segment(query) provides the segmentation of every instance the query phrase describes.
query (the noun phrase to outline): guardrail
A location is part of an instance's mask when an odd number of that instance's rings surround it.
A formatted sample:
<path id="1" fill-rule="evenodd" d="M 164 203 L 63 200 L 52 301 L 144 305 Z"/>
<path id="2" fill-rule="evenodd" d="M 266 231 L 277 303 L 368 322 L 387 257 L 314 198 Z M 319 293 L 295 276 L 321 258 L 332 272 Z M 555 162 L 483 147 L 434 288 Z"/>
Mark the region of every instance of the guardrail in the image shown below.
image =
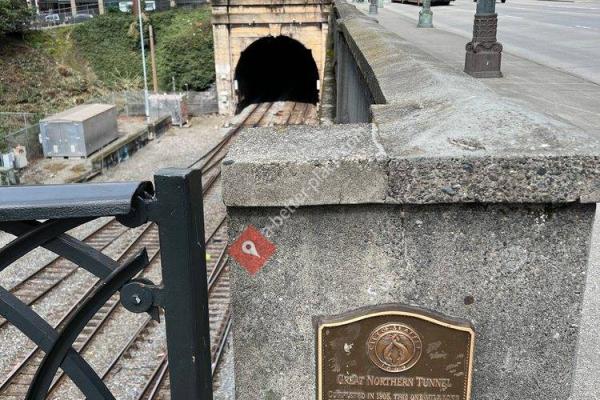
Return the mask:
<path id="1" fill-rule="evenodd" d="M 154 175 L 155 187 L 149 182 L 102 183 L 67 185 L 0 187 L 0 229 L 17 237 L 0 250 L 0 271 L 38 247 L 43 247 L 82 267 L 99 278 L 99 282 L 66 322 L 62 331 L 57 331 L 37 313 L 8 290 L 0 286 L 0 314 L 36 343 L 46 354 L 29 387 L 26 400 L 44 400 L 59 367 L 67 374 L 88 399 L 115 399 L 98 375 L 72 346 L 75 340 L 91 318 L 116 292 L 120 292 L 121 303 L 128 311 L 156 316 L 161 308 L 165 314 L 171 397 L 175 399 L 212 399 L 211 361 L 208 310 L 208 294 L 206 270 L 201 171 L 186 169 L 164 169 Z M 146 248 L 121 264 L 65 232 L 94 219 L 113 215 L 124 226 L 135 227 L 151 221 L 159 227 L 162 285 L 135 278 L 149 263 Z"/>

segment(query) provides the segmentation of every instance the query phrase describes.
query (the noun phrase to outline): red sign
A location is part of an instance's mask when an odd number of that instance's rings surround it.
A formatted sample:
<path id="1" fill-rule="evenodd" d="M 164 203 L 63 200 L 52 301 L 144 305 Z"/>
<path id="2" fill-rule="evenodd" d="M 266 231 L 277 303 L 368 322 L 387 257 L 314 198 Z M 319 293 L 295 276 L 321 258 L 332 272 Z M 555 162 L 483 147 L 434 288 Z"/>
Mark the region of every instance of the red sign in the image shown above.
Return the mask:
<path id="1" fill-rule="evenodd" d="M 244 268 L 252 275 L 256 274 L 266 263 L 274 253 L 276 249 L 275 245 L 262 235 L 254 226 L 250 225 L 244 231 L 230 246 L 228 250 L 229 254 Z"/>

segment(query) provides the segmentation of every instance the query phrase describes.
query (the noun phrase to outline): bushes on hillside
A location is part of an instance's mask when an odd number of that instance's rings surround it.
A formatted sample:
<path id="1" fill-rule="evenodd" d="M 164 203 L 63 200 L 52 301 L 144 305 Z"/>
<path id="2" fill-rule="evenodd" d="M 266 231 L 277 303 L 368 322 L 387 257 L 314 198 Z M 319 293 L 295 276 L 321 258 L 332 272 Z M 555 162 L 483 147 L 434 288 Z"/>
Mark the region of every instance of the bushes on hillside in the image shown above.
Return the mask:
<path id="1" fill-rule="evenodd" d="M 148 23 L 152 24 L 155 32 L 157 67 L 161 90 L 171 90 L 173 78 L 177 90 L 201 90 L 207 88 L 214 79 L 213 46 L 209 7 L 192 10 L 172 10 L 144 15 L 146 45 L 148 49 Z M 141 87 L 142 74 L 138 27 L 135 19 L 131 14 L 110 13 L 89 21 L 74 28 L 73 36 L 78 50 L 88 61 L 99 78 L 109 86 L 120 88 Z M 146 63 L 150 64 L 148 51 Z"/>
<path id="2" fill-rule="evenodd" d="M 215 75 L 214 69 L 213 40 L 210 18 L 210 8 L 203 8 L 189 12 L 173 11 L 161 14 L 154 14 L 151 18 L 151 22 L 156 31 L 157 67 L 160 87 L 164 90 L 171 89 L 174 80 L 176 90 L 204 90 L 214 81 Z"/>
<path id="3" fill-rule="evenodd" d="M 24 31 L 28 26 L 32 16 L 32 12 L 28 7 L 24 0 L 0 0 L 0 36 L 10 33 L 15 33 Z"/>
<path id="4" fill-rule="evenodd" d="M 83 24 L 76 25 L 73 30 L 73 37 L 77 51 L 87 60 L 99 79 L 108 85 L 119 88 L 129 86 L 138 86 L 141 81 L 141 56 L 139 50 L 139 43 L 135 38 L 128 34 L 130 27 L 134 20 L 130 14 L 110 13 L 93 19 Z"/>

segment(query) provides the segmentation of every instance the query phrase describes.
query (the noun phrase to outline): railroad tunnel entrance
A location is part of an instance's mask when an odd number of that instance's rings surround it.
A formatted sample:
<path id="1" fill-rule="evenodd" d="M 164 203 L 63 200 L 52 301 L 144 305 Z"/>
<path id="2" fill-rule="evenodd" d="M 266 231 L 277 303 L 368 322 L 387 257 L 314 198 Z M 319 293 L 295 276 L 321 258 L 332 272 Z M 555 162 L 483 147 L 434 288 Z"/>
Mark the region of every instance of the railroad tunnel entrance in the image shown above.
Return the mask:
<path id="1" fill-rule="evenodd" d="M 257 40 L 242 52 L 235 70 L 235 86 L 238 98 L 238 112 L 250 104 L 263 102 L 286 101 L 291 101 L 316 104 L 319 98 L 319 71 L 311 51 L 298 41 L 286 36 L 268 36 Z"/>

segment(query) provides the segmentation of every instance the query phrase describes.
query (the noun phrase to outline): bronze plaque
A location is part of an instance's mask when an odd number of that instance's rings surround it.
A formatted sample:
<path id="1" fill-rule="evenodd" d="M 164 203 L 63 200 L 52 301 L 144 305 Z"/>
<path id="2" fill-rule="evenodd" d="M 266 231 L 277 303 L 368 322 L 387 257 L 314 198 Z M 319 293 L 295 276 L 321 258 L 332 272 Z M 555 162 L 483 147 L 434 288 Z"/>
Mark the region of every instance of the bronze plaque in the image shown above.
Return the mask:
<path id="1" fill-rule="evenodd" d="M 322 400 L 470 400 L 475 331 L 468 321 L 451 319 L 440 314 L 408 306 L 386 305 L 361 309 L 334 317 L 322 317 L 315 320 L 317 331 L 317 399 Z"/>

